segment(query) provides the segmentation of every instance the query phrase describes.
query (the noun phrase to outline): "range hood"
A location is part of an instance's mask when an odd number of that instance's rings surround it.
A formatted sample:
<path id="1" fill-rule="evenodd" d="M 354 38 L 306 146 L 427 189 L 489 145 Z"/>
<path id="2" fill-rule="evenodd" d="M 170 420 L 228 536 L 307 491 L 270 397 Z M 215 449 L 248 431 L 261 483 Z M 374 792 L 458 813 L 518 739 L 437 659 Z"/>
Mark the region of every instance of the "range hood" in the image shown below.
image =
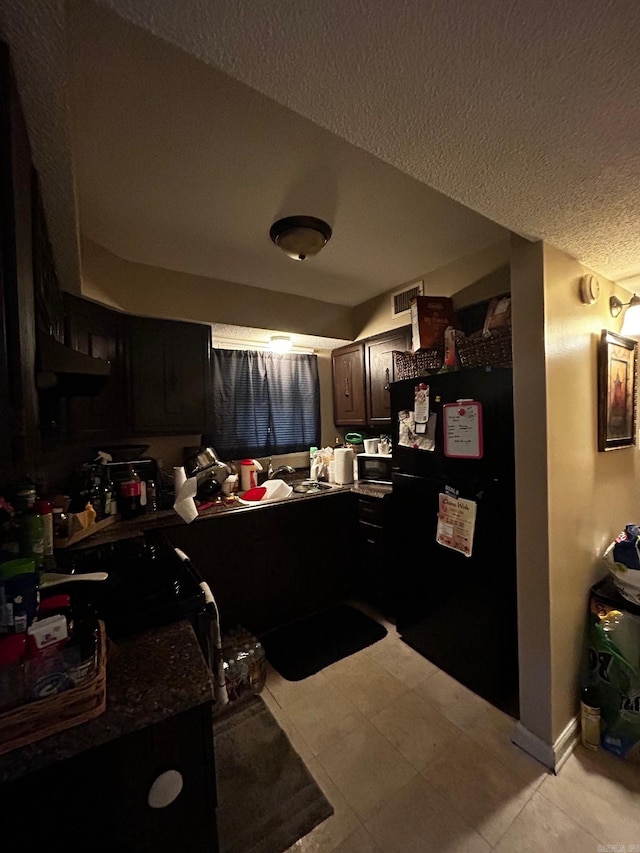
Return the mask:
<path id="1" fill-rule="evenodd" d="M 36 385 L 39 390 L 55 390 L 62 396 L 96 396 L 103 390 L 111 371 L 111 362 L 91 356 L 76 350 L 58 341 L 51 335 L 39 332 L 37 338 L 36 365 Z"/>

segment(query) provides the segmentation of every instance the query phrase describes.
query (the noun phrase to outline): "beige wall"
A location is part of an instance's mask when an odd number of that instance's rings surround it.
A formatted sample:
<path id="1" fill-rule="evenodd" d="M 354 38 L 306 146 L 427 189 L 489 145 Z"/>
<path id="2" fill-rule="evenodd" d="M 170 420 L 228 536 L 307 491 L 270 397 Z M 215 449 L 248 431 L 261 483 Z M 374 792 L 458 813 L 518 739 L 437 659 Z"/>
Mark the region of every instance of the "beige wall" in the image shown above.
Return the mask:
<path id="1" fill-rule="evenodd" d="M 606 545 L 629 521 L 635 521 L 640 489 L 640 453 L 635 447 L 606 452 L 597 451 L 597 348 L 602 328 L 619 332 L 623 318 L 611 319 L 607 300 L 614 291 L 626 302 L 629 296 L 600 275 L 601 295 L 596 305 L 582 305 L 579 294 L 580 277 L 591 271 L 552 246 L 512 238 L 512 291 L 517 478 L 519 623 L 521 678 L 521 723 L 550 746 L 556 742 L 577 713 L 579 681 L 589 587 L 605 573 L 597 562 Z"/>
<path id="2" fill-rule="evenodd" d="M 91 241 L 84 240 L 82 246 L 82 295 L 127 313 L 143 316 L 271 329 L 281 329 L 314 336 L 353 340 L 351 309 L 314 300 L 223 281 L 214 280 L 126 261 Z"/>
<path id="3" fill-rule="evenodd" d="M 420 277 L 424 282 L 425 295 L 454 296 L 454 307 L 458 309 L 510 290 L 508 261 L 510 249 L 509 239 L 492 245 Z M 410 324 L 409 313 L 396 317 L 392 317 L 391 294 L 404 288 L 402 284 L 397 284 L 387 292 L 352 309 L 356 340 Z M 404 285 L 410 287 L 413 281 Z"/>

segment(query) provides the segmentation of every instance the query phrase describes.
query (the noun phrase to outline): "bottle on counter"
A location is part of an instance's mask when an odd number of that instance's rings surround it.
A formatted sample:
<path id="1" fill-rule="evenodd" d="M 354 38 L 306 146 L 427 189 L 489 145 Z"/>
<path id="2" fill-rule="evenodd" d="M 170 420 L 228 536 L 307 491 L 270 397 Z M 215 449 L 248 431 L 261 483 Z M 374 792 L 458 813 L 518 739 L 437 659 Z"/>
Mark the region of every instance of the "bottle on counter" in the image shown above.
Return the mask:
<path id="1" fill-rule="evenodd" d="M 120 483 L 120 487 L 118 499 L 118 504 L 120 513 L 123 519 L 129 519 L 134 518 L 140 515 L 142 511 L 141 499 L 142 493 L 142 485 L 140 477 L 130 464 L 126 475 Z"/>
<path id="2" fill-rule="evenodd" d="M 33 504 L 29 510 L 22 513 L 19 522 L 19 553 L 21 557 L 32 558 L 35 562 L 36 569 L 43 570 L 44 557 L 43 553 L 44 547 L 44 525 L 42 515 L 35 510 L 35 504 Z"/>
<path id="3" fill-rule="evenodd" d="M 42 536 L 42 567 L 45 569 L 55 569 L 55 561 L 53 555 L 54 551 L 53 546 L 53 508 L 52 504 L 49 500 L 42 498 L 38 498 L 34 504 L 34 511 L 41 516 Z"/>
<path id="4" fill-rule="evenodd" d="M 53 539 L 64 539 L 68 537 L 69 533 L 69 520 L 67 515 L 61 507 L 53 507 L 52 517 Z"/>
<path id="5" fill-rule="evenodd" d="M 158 511 L 158 502 L 156 481 L 151 478 L 146 481 L 146 512 L 150 513 Z"/>
<path id="6" fill-rule="evenodd" d="M 101 479 L 95 468 L 91 472 L 90 479 L 89 500 L 96 514 L 96 521 L 100 521 L 104 516 L 103 494 L 102 490 Z"/>
<path id="7" fill-rule="evenodd" d="M 600 746 L 601 728 L 601 711 L 597 688 L 593 685 L 587 685 L 582 689 L 581 704 L 581 740 L 583 745 L 588 749 L 595 751 L 599 750 Z"/>

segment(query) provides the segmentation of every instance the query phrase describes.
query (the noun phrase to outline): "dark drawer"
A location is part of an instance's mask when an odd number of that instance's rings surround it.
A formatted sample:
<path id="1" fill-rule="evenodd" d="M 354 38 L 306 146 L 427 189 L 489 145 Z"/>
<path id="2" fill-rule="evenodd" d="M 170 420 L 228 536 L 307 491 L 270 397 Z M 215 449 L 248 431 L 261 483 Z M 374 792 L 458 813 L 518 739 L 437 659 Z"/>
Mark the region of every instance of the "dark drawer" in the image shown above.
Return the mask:
<path id="1" fill-rule="evenodd" d="M 386 516 L 386 505 L 384 499 L 380 498 L 366 498 L 360 497 L 358 500 L 358 519 L 383 526 Z"/>

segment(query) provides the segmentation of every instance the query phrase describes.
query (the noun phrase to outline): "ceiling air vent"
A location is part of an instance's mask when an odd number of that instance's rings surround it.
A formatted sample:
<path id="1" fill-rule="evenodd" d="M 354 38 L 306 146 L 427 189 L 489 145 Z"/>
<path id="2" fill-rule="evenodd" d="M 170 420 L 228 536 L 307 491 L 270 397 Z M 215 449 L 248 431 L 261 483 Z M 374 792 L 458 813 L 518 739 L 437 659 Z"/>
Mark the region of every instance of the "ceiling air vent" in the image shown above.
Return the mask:
<path id="1" fill-rule="evenodd" d="M 424 287 L 424 281 L 419 281 L 401 290 L 394 292 L 391 296 L 392 304 L 392 318 L 402 314 L 409 313 L 411 301 L 415 296 L 423 295 Z"/>

